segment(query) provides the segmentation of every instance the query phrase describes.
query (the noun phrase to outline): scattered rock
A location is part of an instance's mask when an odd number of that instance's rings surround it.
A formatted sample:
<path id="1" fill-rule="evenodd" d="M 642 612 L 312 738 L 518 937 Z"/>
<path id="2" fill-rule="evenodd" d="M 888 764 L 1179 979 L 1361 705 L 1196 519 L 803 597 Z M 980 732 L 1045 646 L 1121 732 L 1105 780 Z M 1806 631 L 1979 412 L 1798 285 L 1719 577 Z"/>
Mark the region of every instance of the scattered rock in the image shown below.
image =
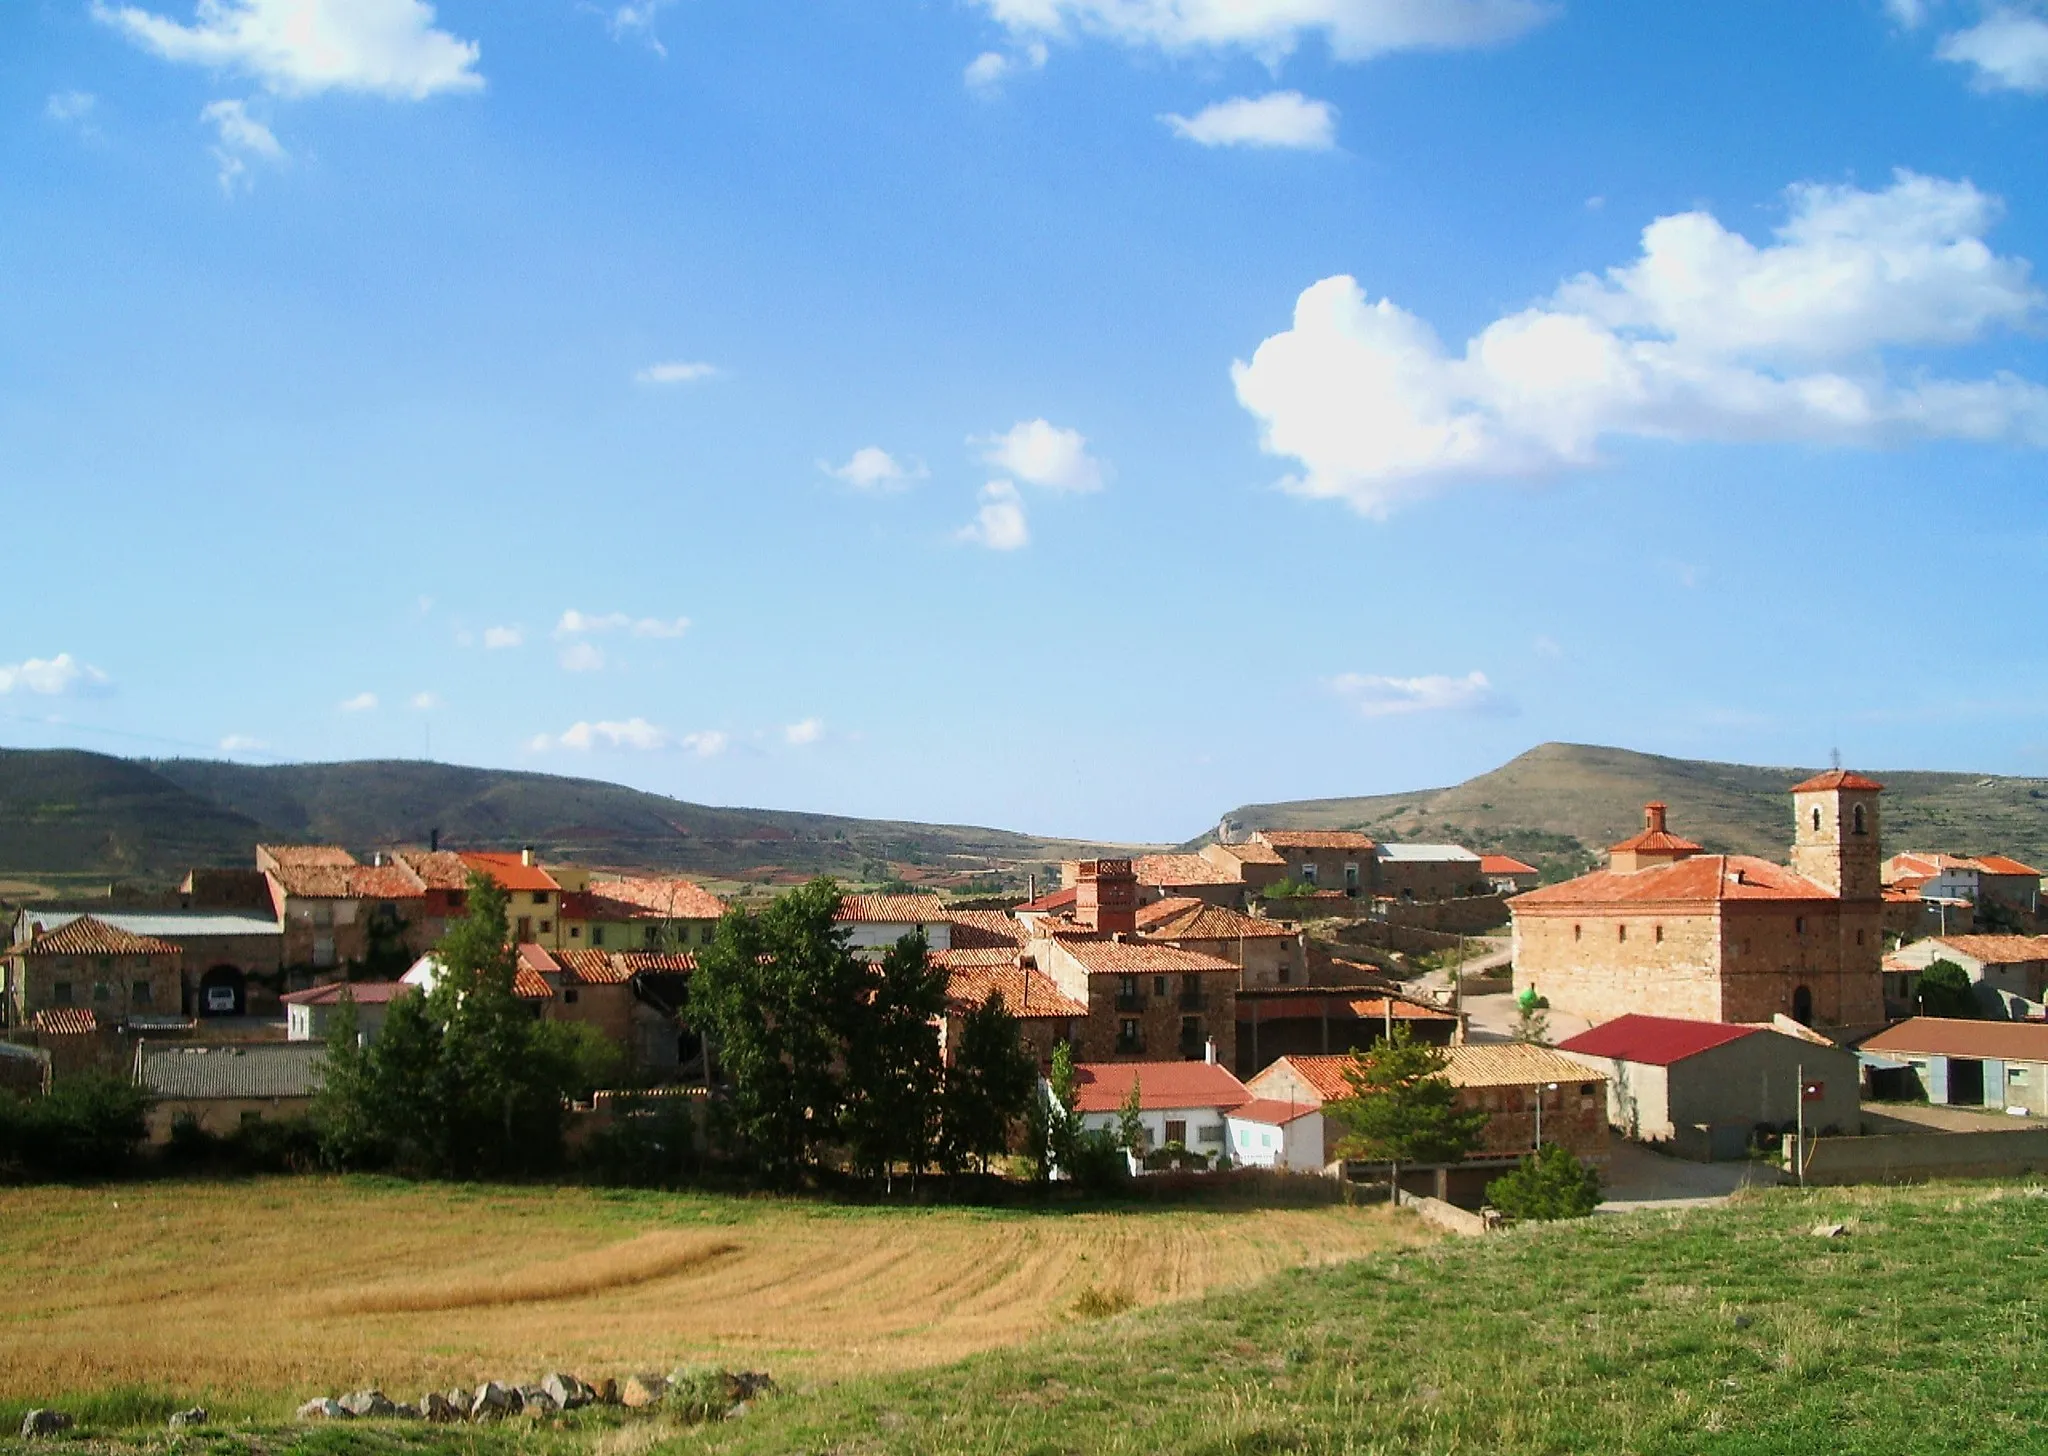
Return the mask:
<path id="1" fill-rule="evenodd" d="M 196 1407 L 174 1413 L 168 1419 L 167 1428 L 171 1430 L 179 1430 L 205 1426 L 208 1422 L 208 1412 L 203 1408 Z"/>
<path id="2" fill-rule="evenodd" d="M 667 1389 L 668 1382 L 663 1376 L 656 1374 L 637 1374 L 627 1379 L 620 1391 L 620 1400 L 626 1407 L 638 1409 L 654 1405 L 660 1402 Z"/>
<path id="3" fill-rule="evenodd" d="M 1753 1317 L 1747 1313 L 1735 1315 L 1733 1322 L 1734 1326 L 1737 1330 L 1750 1328 L 1754 1323 Z"/>
<path id="4" fill-rule="evenodd" d="M 561 1409 L 561 1404 L 552 1398 L 540 1385 L 520 1386 L 517 1391 L 523 1412 L 531 1416 L 542 1417 L 553 1414 Z"/>
<path id="5" fill-rule="evenodd" d="M 421 1397 L 418 1406 L 419 1416 L 432 1423 L 449 1423 L 461 1420 L 466 1412 L 466 1399 L 461 1409 L 444 1393 L 430 1391 Z"/>
<path id="6" fill-rule="evenodd" d="M 419 1406 L 408 1403 L 401 1402 L 395 1404 L 391 1413 L 394 1418 L 402 1420 L 418 1420 L 422 1418 L 422 1412 Z"/>
<path id="7" fill-rule="evenodd" d="M 767 1372 L 725 1372 L 728 1395 L 736 1402 L 749 1402 L 763 1394 L 774 1394 L 777 1390 L 776 1383 Z"/>
<path id="8" fill-rule="evenodd" d="M 44 1408 L 35 1408 L 25 1412 L 20 1429 L 20 1438 L 25 1440 L 53 1436 L 71 1428 L 75 1422 L 70 1415 L 56 1410 Z"/>
<path id="9" fill-rule="evenodd" d="M 596 1388 L 595 1398 L 598 1403 L 609 1405 L 617 1405 L 622 1401 L 618 1383 L 614 1378 L 606 1377 Z"/>
<path id="10" fill-rule="evenodd" d="M 469 1418 L 474 1421 L 497 1419 L 517 1412 L 519 1407 L 517 1393 L 494 1381 L 487 1381 L 476 1390 L 469 1406 Z"/>
<path id="11" fill-rule="evenodd" d="M 307 1401 L 297 1410 L 297 1418 L 301 1420 L 345 1420 L 351 1418 L 351 1413 L 336 1400 L 323 1396 Z"/>
<path id="12" fill-rule="evenodd" d="M 726 1419 L 739 1419 L 745 1417 L 751 1409 L 751 1403 L 747 1401 L 741 1401 L 733 1406 L 727 1413 Z"/>
<path id="13" fill-rule="evenodd" d="M 396 1414 L 396 1405 L 379 1390 L 371 1389 L 353 1392 L 340 1397 L 338 1403 L 352 1416 L 358 1418 L 388 1418 Z"/>
<path id="14" fill-rule="evenodd" d="M 1811 1231 L 1813 1236 L 1828 1239 L 1838 1239 L 1844 1237 L 1847 1231 L 1845 1225 L 1841 1223 L 1824 1223 L 1815 1226 Z"/>
<path id="15" fill-rule="evenodd" d="M 557 1409 L 566 1411 L 576 1409 L 591 1403 L 594 1393 L 591 1388 L 574 1376 L 558 1372 L 549 1372 L 540 1382 L 539 1389 L 553 1402 Z"/>

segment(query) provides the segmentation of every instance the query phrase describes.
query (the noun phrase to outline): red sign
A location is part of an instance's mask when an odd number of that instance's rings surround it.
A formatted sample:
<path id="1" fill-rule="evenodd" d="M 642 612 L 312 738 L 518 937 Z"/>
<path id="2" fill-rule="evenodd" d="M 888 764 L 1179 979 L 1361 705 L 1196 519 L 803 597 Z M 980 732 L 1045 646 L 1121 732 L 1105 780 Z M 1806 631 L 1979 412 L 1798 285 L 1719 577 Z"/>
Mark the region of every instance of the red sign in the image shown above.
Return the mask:
<path id="1" fill-rule="evenodd" d="M 1825 1092 L 1825 1083 L 1821 1081 L 1808 1081 L 1803 1084 L 1802 1091 L 1802 1099 L 1806 1102 L 1818 1102 L 1824 1100 Z"/>

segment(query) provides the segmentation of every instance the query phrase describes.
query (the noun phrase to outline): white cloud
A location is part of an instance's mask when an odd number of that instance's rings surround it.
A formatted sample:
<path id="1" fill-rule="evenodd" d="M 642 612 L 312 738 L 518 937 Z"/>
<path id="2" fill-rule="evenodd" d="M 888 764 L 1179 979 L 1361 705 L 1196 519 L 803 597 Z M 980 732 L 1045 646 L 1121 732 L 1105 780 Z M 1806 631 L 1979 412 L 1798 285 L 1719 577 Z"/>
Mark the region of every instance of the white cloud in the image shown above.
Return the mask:
<path id="1" fill-rule="evenodd" d="M 349 713 L 368 712 L 378 707 L 379 698 L 374 692 L 364 691 L 338 704 L 341 711 Z"/>
<path id="2" fill-rule="evenodd" d="M 1563 646 L 1549 635 L 1539 635 L 1534 639 L 1533 646 L 1538 656 L 1551 659 L 1561 658 L 1565 655 Z"/>
<path id="3" fill-rule="evenodd" d="M 600 634 L 623 630 L 635 637 L 647 639 L 673 639 L 685 635 L 691 626 L 691 619 L 684 617 L 669 619 L 646 617 L 636 619 L 622 612 L 595 614 L 568 608 L 559 620 L 554 633 L 557 639 L 581 635 Z"/>
<path id="4" fill-rule="evenodd" d="M 218 165 L 218 180 L 224 192 L 232 196 L 238 188 L 248 187 L 248 161 L 252 158 L 278 165 L 286 160 L 286 152 L 268 126 L 248 115 L 244 101 L 223 98 L 209 103 L 200 111 L 200 119 L 214 126 L 218 138 L 212 152 Z"/>
<path id="5" fill-rule="evenodd" d="M 639 638 L 672 639 L 685 635 L 691 626 L 691 621 L 686 616 L 672 619 L 641 618 L 631 624 L 631 635 Z"/>
<path id="6" fill-rule="evenodd" d="M 636 38 L 643 40 L 652 51 L 665 59 L 668 53 L 653 26 L 659 13 L 672 0 L 629 0 L 616 6 L 606 23 L 614 39 L 621 40 Z"/>
<path id="7" fill-rule="evenodd" d="M 715 377 L 721 372 L 716 365 L 700 361 L 672 361 L 653 364 L 637 372 L 634 377 L 636 383 L 662 386 L 694 383 Z"/>
<path id="8" fill-rule="evenodd" d="M 1347 673 L 1332 679 L 1332 688 L 1366 717 L 1393 716 L 1427 712 L 1510 712 L 1509 705 L 1497 694 L 1483 672 L 1474 671 L 1463 677 L 1431 675 L 1408 678 Z"/>
<path id="9" fill-rule="evenodd" d="M 645 751 L 663 750 L 673 746 L 674 741 L 667 732 L 640 716 L 623 721 L 579 721 L 558 735 L 541 734 L 530 740 L 528 746 L 532 751 L 548 751 L 557 747 L 586 752 L 599 746 Z"/>
<path id="10" fill-rule="evenodd" d="M 803 746 L 816 743 L 822 738 L 824 731 L 824 723 L 820 719 L 812 717 L 786 726 L 784 730 L 784 738 L 786 743 L 792 746 Z"/>
<path id="11" fill-rule="evenodd" d="M 1984 90 L 2009 90 L 2048 95 L 2048 18 L 2036 11 L 2016 6 L 1992 6 L 1977 25 L 1942 36 L 1935 52 L 1941 59 L 1974 67 L 1974 83 Z"/>
<path id="12" fill-rule="evenodd" d="M 729 743 L 728 735 L 722 731 L 706 730 L 685 734 L 679 742 L 683 748 L 701 757 L 715 756 L 724 752 Z"/>
<path id="13" fill-rule="evenodd" d="M 1895 23 L 1908 30 L 1917 28 L 1925 21 L 1927 14 L 1927 0 L 1884 0 L 1884 7 Z"/>
<path id="14" fill-rule="evenodd" d="M 1281 486 L 1303 496 L 1340 499 L 1376 517 L 1453 479 L 1524 475 L 1596 463 L 1600 441 L 1608 436 L 1875 446 L 1933 437 L 2048 445 L 2048 389 L 2004 372 L 1977 380 L 1887 377 L 1885 349 L 1966 344 L 1998 328 L 2031 325 L 2044 303 L 2024 260 L 1997 256 L 1983 242 L 2000 204 L 1971 185 L 1900 172 L 1885 191 L 1805 184 L 1788 190 L 1789 220 L 1759 247 L 1700 211 L 1659 218 L 1643 230 L 1641 257 L 1625 266 L 1568 280 L 1548 300 L 1494 322 L 1452 356 L 1425 322 L 1386 299 L 1372 302 L 1352 277 L 1329 277 L 1302 292 L 1290 327 L 1232 369 L 1239 402 L 1260 421 L 1263 449 L 1302 464 Z"/>
<path id="15" fill-rule="evenodd" d="M 993 93 L 1014 73 L 1027 69 L 1034 70 L 1043 68 L 1048 58 L 1048 49 L 1044 41 L 1031 41 L 1022 45 L 1017 52 L 1010 54 L 994 51 L 985 51 L 975 57 L 963 71 L 963 80 L 969 89 L 986 94 Z"/>
<path id="16" fill-rule="evenodd" d="M 32 658 L 14 665 L 0 664 L 0 697 L 17 691 L 45 696 L 85 695 L 103 691 L 111 687 L 111 679 L 100 669 L 80 662 L 69 653 L 60 653 L 49 659 Z"/>
<path id="17" fill-rule="evenodd" d="M 982 502 L 975 521 L 956 532 L 958 539 L 982 545 L 992 550 L 1005 551 L 1020 549 L 1029 543 L 1028 527 L 1020 496 L 1014 484 L 1005 480 L 990 481 L 981 491 Z"/>
<path id="18" fill-rule="evenodd" d="M 558 658 L 559 664 L 566 672 L 594 672 L 602 669 L 607 661 L 604 652 L 593 643 L 579 641 L 569 645 L 561 651 Z"/>
<path id="19" fill-rule="evenodd" d="M 246 73 L 277 94 L 308 95 L 329 90 L 360 91 L 417 101 L 442 92 L 474 92 L 485 84 L 476 70 L 479 46 L 435 27 L 434 9 L 420 0 L 198 0 L 194 23 L 188 26 L 139 7 L 92 0 L 93 16 L 166 60 Z"/>
<path id="20" fill-rule="evenodd" d="M 430 691 L 422 691 L 411 697 L 410 704 L 413 709 L 420 711 L 432 711 L 444 706 L 443 700 L 436 694 Z"/>
<path id="21" fill-rule="evenodd" d="M 834 466 L 824 461 L 817 462 L 820 469 L 859 490 L 880 494 L 905 489 L 913 482 L 927 477 L 929 472 L 922 463 L 906 465 L 878 446 L 868 446 L 856 450 L 844 465 Z"/>
<path id="22" fill-rule="evenodd" d="M 524 640 L 523 629 L 516 626 L 493 626 L 485 629 L 482 635 L 482 645 L 487 650 L 501 650 L 517 648 L 523 645 Z"/>
<path id="23" fill-rule="evenodd" d="M 245 753 L 263 751 L 269 746 L 266 742 L 250 736 L 238 734 L 229 734 L 221 739 L 218 746 L 220 751 L 228 753 Z"/>
<path id="24" fill-rule="evenodd" d="M 1199 48 L 1238 48 L 1275 63 L 1311 35 L 1322 35 L 1339 60 L 1359 60 L 1397 50 L 1462 48 L 1512 39 L 1548 18 L 1557 8 L 1540 0 L 978 0 L 982 7 L 1019 39 L 1095 36 L 1129 46 L 1178 51 Z"/>
<path id="25" fill-rule="evenodd" d="M 1210 105 L 1192 117 L 1169 113 L 1160 118 L 1176 135 L 1206 147 L 1237 146 L 1270 149 L 1328 150 L 1335 145 L 1336 110 L 1328 101 L 1310 100 L 1297 91 L 1279 91 L 1255 98 L 1240 97 Z"/>
<path id="26" fill-rule="evenodd" d="M 1032 485 L 1058 491 L 1085 492 L 1101 489 L 1109 475 L 1106 467 L 1087 452 L 1085 437 L 1076 430 L 1054 426 L 1042 418 L 1020 422 L 1002 435 L 970 438 L 969 443 L 983 447 L 984 461 Z"/>
<path id="27" fill-rule="evenodd" d="M 74 124 L 83 129 L 90 129 L 90 119 L 98 106 L 95 94 L 79 90 L 67 90 L 50 94 L 46 101 L 44 113 L 49 120 L 66 124 Z"/>

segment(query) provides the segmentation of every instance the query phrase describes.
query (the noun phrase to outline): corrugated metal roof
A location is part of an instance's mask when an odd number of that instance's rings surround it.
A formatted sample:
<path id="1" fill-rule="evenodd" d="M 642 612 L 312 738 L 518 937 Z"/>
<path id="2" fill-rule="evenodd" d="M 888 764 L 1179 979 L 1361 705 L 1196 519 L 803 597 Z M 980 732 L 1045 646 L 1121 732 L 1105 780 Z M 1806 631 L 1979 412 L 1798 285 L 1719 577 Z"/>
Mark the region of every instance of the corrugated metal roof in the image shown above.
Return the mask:
<path id="1" fill-rule="evenodd" d="M 1913 1053 L 1975 1058 L 2048 1062 L 2048 1023 L 1984 1021 L 1915 1017 L 1877 1034 L 1858 1045 L 1858 1052 Z"/>
<path id="2" fill-rule="evenodd" d="M 144 1042 L 138 1064 L 138 1083 L 153 1097 L 174 1099 L 310 1097 L 320 1087 L 326 1050 L 320 1042 L 245 1043 L 229 1045 L 154 1045 Z"/>
<path id="3" fill-rule="evenodd" d="M 183 911 L 138 912 L 94 911 L 92 916 L 105 924 L 136 936 L 175 940 L 179 938 L 282 934 L 274 917 L 251 912 Z M 52 932 L 82 917 L 84 912 L 37 912 L 32 917 Z"/>
<path id="4" fill-rule="evenodd" d="M 1585 1055 L 1616 1059 L 1647 1065 L 1668 1066 L 1760 1031 L 1760 1026 L 1628 1014 L 1560 1042 L 1559 1050 Z"/>
<path id="5" fill-rule="evenodd" d="M 1480 856 L 1458 845 L 1421 843 L 1411 844 L 1383 843 L 1378 846 L 1377 853 L 1380 858 L 1388 861 L 1479 863 Z"/>

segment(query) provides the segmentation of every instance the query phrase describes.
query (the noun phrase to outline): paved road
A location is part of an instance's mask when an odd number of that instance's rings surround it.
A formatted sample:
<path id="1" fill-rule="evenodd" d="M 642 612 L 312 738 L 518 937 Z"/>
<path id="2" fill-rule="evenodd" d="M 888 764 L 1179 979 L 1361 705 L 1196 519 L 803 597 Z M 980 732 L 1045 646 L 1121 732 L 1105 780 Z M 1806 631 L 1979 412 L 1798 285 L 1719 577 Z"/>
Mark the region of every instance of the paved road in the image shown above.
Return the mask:
<path id="1" fill-rule="evenodd" d="M 1598 1207 L 1600 1213 L 1621 1213 L 1649 1209 L 1712 1206 L 1725 1203 L 1731 1194 L 1743 1188 L 1776 1186 L 1784 1176 L 1772 1165 L 1749 1162 L 1698 1163 L 1672 1157 L 1617 1139 L 1612 1145 L 1609 1165 L 1604 1173 L 1606 1200 Z"/>

